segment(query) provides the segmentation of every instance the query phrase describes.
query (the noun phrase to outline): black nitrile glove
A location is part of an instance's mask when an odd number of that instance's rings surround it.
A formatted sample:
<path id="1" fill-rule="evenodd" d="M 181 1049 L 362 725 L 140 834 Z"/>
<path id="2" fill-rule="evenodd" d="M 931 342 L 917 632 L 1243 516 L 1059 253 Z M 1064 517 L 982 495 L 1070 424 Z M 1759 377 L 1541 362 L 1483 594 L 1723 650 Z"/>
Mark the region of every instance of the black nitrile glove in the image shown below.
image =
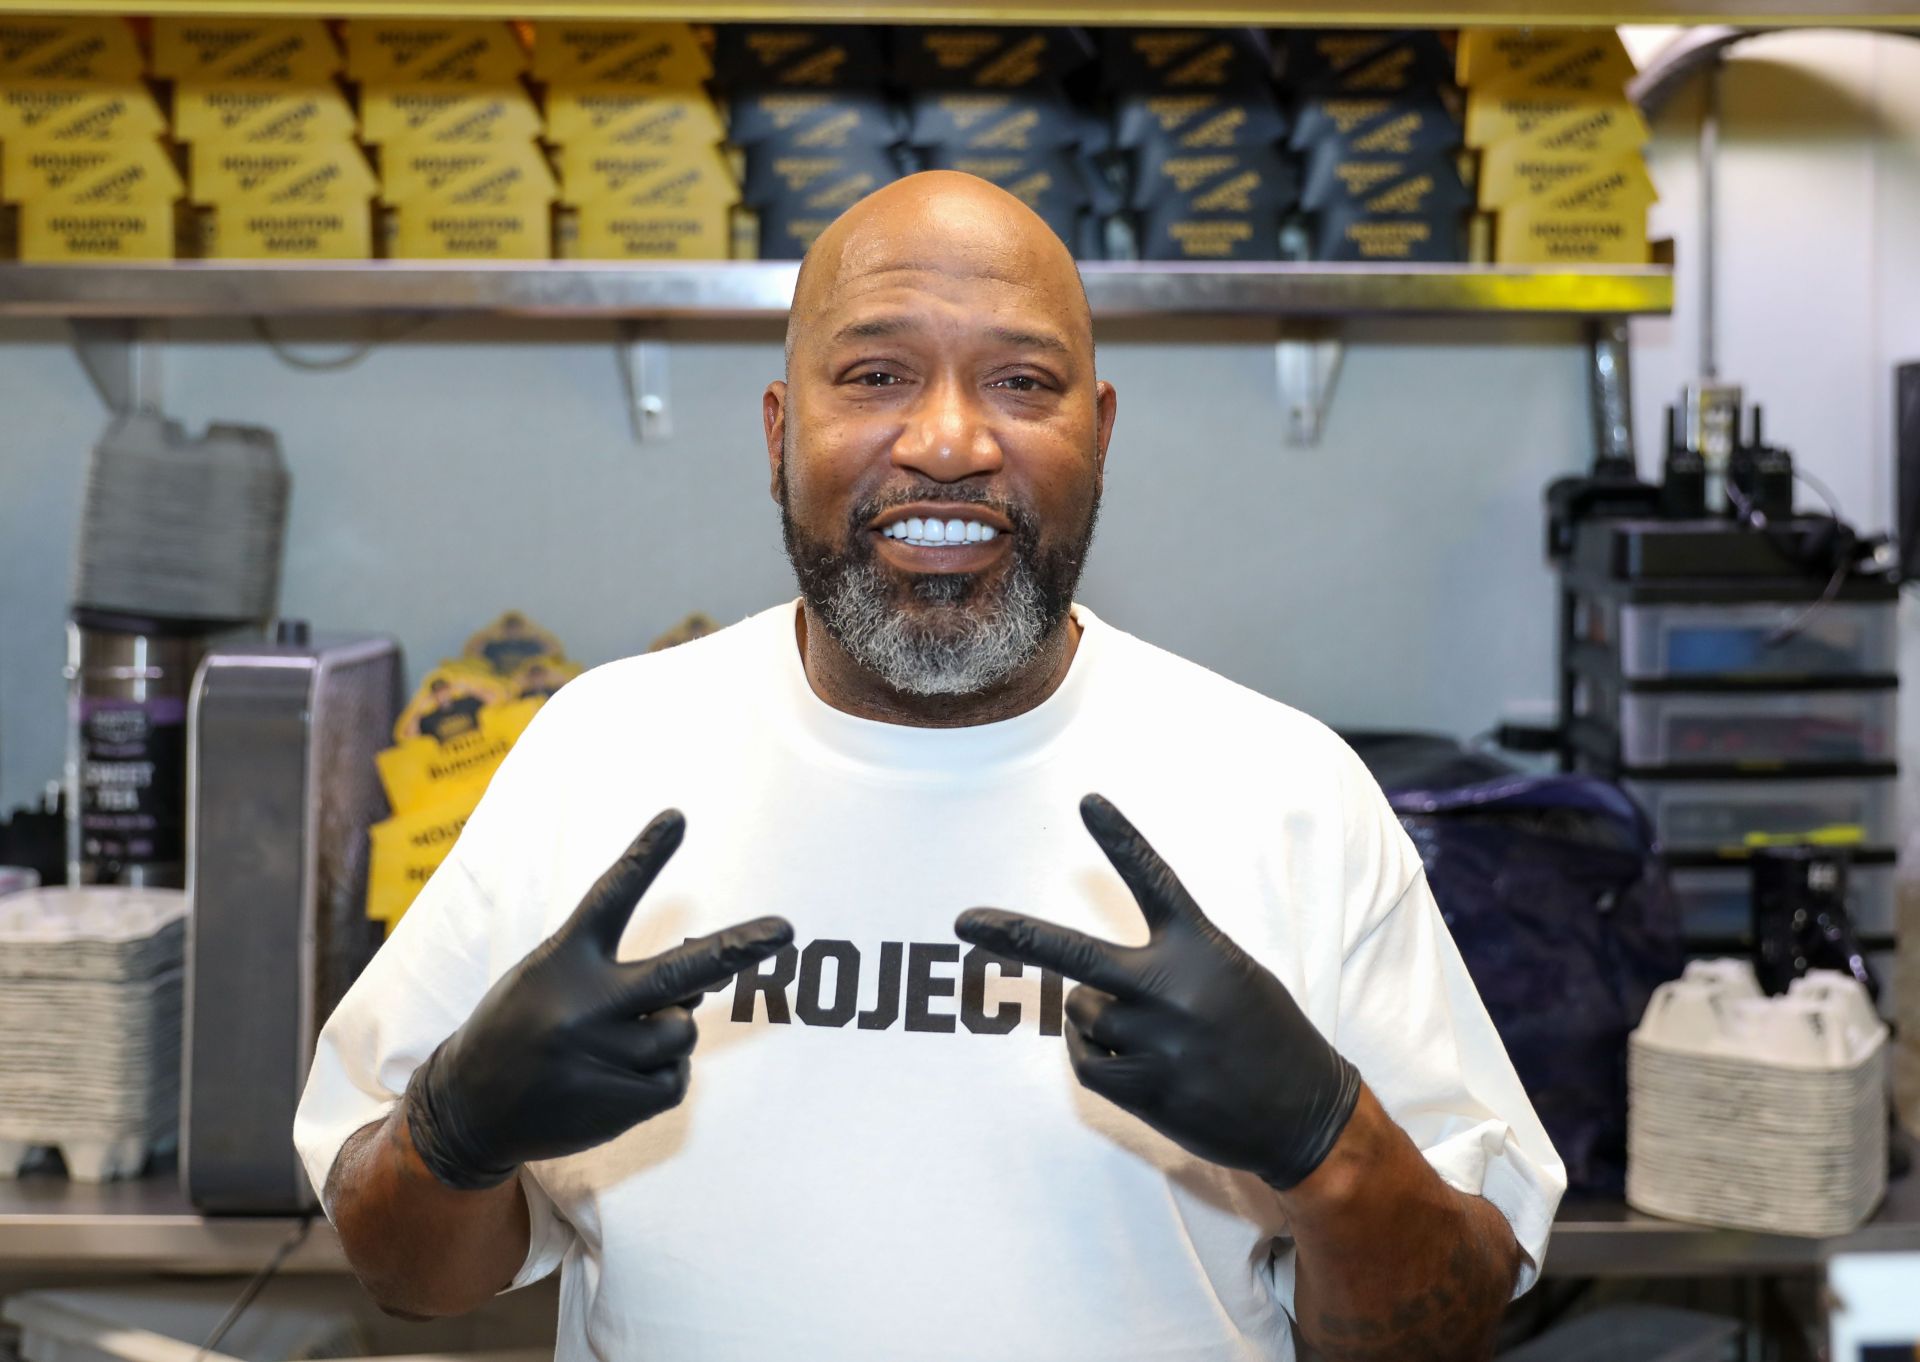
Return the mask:
<path id="1" fill-rule="evenodd" d="M 676 809 L 659 814 L 585 896 L 566 923 L 495 983 L 465 1022 L 416 1071 L 405 1094 L 406 1116 L 415 1148 L 436 1178 L 453 1189 L 476 1190 L 503 1184 L 522 1163 L 568 1155 L 597 1146 L 679 1103 L 685 1095 L 696 1028 L 689 1010 L 700 994 L 782 949 L 794 937 L 792 925 L 779 916 L 762 918 L 693 940 L 643 961 L 617 962 L 614 953 L 638 901 L 683 840 L 685 821 Z"/>
<path id="2" fill-rule="evenodd" d="M 1254 1173 L 1281 1191 L 1295 1186 L 1318 1167 L 1344 1130 L 1359 1095 L 1360 1075 L 1321 1035 L 1277 978 L 1236 946 L 1207 918 L 1160 856 L 1115 807 L 1095 793 L 1081 801 L 1082 820 L 1136 898 L 1152 934 L 1148 945 L 1124 948 L 1048 922 L 990 908 L 961 913 L 955 931 L 965 941 L 1082 982 L 1066 998 L 1066 1041 L 1077 1078 L 1203 1160 Z"/>

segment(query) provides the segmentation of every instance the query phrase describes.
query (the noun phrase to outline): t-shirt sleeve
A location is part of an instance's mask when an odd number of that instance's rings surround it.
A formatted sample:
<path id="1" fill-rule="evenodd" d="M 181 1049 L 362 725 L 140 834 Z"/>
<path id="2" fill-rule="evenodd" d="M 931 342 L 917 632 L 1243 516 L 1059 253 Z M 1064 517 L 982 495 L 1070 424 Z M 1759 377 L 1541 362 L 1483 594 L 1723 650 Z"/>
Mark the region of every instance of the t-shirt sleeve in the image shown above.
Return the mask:
<path id="1" fill-rule="evenodd" d="M 402 1095 L 413 1071 L 450 1034 L 464 1022 L 494 979 L 487 936 L 492 918 L 486 896 L 455 849 L 430 880 L 324 1026 L 295 1119 L 293 1139 L 313 1186 L 321 1190 L 346 1139 L 367 1124 L 385 1117 Z M 527 1169 L 519 1175 L 529 1208 L 531 1237 L 528 1256 L 508 1289 L 534 1282 L 557 1268 L 571 1243 L 571 1230 Z"/>
<path id="2" fill-rule="evenodd" d="M 1551 1145 L 1437 907 L 1415 849 L 1369 776 L 1349 794 L 1350 815 L 1370 824 L 1348 840 L 1371 863 L 1357 868 L 1352 941 L 1345 954 L 1334 1044 L 1357 1068 L 1388 1114 L 1408 1133 L 1443 1180 L 1462 1192 L 1482 1196 L 1503 1213 L 1527 1259 L 1516 1282 L 1516 1297 L 1537 1280 L 1556 1209 L 1566 1186 L 1565 1167 Z"/>

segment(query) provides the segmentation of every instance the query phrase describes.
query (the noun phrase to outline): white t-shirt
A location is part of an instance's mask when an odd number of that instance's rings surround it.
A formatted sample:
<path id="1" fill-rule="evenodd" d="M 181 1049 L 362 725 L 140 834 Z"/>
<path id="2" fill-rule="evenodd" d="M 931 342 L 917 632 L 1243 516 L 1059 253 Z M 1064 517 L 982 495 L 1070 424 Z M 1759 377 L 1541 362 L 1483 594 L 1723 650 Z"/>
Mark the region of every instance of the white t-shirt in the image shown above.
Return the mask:
<path id="1" fill-rule="evenodd" d="M 687 1100 L 598 1149 L 523 1170 L 534 1229 L 519 1285 L 562 1267 L 559 1357 L 567 1362 L 937 1359 L 1116 1362 L 1291 1357 L 1292 1256 L 1278 1195 L 1251 1176 L 1202 1162 L 1077 1084 L 1059 1035 L 1062 982 L 1030 967 L 1010 978 L 953 936 L 955 914 L 977 904 L 1024 911 L 1128 944 L 1147 940 L 1139 909 L 1078 819 L 1079 798 L 1097 790 L 1126 812 L 1221 928 L 1282 980 L 1450 1185 L 1483 1195 L 1508 1217 L 1535 1277 L 1565 1177 L 1439 916 L 1415 851 L 1358 758 L 1318 722 L 1075 611 L 1084 631 L 1066 680 L 1043 704 L 1004 722 L 948 730 L 873 723 L 827 706 L 806 681 L 789 603 L 703 640 L 595 669 L 558 693 L 510 754 L 451 854 L 324 1029 L 294 1134 L 316 1187 L 350 1133 L 383 1115 L 433 1048 L 463 1021 L 491 983 L 563 921 L 589 886 L 661 808 L 685 811 L 686 840 L 634 913 L 619 954 L 632 959 L 767 912 L 795 923 L 795 948 L 703 1002 Z"/>

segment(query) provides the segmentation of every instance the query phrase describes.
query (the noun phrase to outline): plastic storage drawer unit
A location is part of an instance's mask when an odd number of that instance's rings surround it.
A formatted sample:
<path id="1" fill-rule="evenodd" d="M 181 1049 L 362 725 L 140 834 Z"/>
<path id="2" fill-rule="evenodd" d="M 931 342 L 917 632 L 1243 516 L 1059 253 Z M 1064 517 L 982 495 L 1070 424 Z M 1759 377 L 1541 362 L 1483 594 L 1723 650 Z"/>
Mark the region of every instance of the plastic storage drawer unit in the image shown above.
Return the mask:
<path id="1" fill-rule="evenodd" d="M 1746 864 L 1670 869 L 1669 876 L 1681 913 L 1683 928 L 1689 937 L 1744 939 L 1750 935 L 1752 923 L 1751 870 Z M 1855 932 L 1866 937 L 1887 937 L 1893 935 L 1896 912 L 1895 865 L 1887 863 L 1853 865 L 1849 867 L 1847 905 Z"/>
<path id="2" fill-rule="evenodd" d="M 1895 609 L 1888 603 L 1832 603 L 1810 611 L 1807 603 L 1717 604 L 1635 604 L 1594 597 L 1580 597 L 1575 622 L 1576 638 L 1614 650 L 1623 675 L 1637 679 L 1708 677 L 1743 680 L 1892 675 L 1898 669 Z"/>
<path id="3" fill-rule="evenodd" d="M 1891 845 L 1899 842 L 1897 782 L 1894 778 L 1837 777 L 1780 779 L 1762 777 L 1712 780 L 1626 780 L 1622 784 L 1652 819 L 1659 843 L 1669 851 L 1710 850 L 1743 847 L 1749 836 L 1790 837 L 1841 829 L 1858 829 L 1861 844 Z"/>
<path id="4" fill-rule="evenodd" d="M 1895 760 L 1897 691 L 1893 688 L 1777 692 L 1630 690 L 1607 678 L 1582 677 L 1575 702 L 1576 713 L 1605 725 L 1617 732 L 1621 762 L 1628 767 L 1696 766 L 1774 768 L 1785 765 L 1881 764 Z"/>

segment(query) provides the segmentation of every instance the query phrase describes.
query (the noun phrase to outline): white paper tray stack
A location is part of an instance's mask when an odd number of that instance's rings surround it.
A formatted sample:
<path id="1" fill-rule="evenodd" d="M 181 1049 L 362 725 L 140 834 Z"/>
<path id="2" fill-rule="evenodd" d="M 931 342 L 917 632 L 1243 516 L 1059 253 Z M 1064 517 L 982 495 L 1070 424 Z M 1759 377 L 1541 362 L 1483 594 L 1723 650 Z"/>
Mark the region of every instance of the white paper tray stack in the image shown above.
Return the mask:
<path id="1" fill-rule="evenodd" d="M 1636 1209 L 1673 1219 L 1783 1234 L 1826 1236 L 1852 1231 L 1870 1216 L 1884 1195 L 1887 1169 L 1887 1031 L 1864 989 L 1848 975 L 1817 970 L 1794 982 L 1785 996 L 1763 997 L 1750 965 L 1742 960 L 1693 961 L 1683 976 L 1657 989 L 1638 1028 L 1630 1035 L 1627 1200 Z"/>
<path id="2" fill-rule="evenodd" d="M 0 898 L 0 1100 L 0 1176 L 13 1176 L 38 1148 L 59 1147 L 72 1179 L 89 1182 L 140 1173 L 149 1154 L 176 1139 L 180 1088 L 182 973 L 187 902 L 182 891 L 97 886 L 67 889 L 40 889 Z"/>

